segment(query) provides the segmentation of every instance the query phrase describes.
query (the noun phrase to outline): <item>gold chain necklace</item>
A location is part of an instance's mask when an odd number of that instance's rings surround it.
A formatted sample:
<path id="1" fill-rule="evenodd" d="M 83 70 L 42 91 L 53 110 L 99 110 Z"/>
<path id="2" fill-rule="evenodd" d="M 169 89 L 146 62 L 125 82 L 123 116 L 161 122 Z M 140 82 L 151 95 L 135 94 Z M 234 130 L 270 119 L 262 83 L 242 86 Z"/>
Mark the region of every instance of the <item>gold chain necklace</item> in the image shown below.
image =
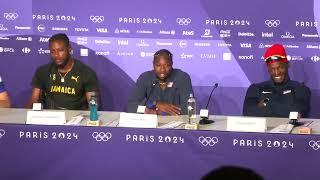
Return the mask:
<path id="1" fill-rule="evenodd" d="M 65 82 L 65 78 L 68 73 L 72 70 L 74 63 L 73 61 L 71 68 L 62 76 L 59 70 L 58 71 L 58 72 L 60 76 L 61 82 L 64 83 Z"/>
<path id="2" fill-rule="evenodd" d="M 62 76 L 60 72 L 58 71 L 59 74 L 61 78 L 61 82 L 64 83 L 65 82 L 65 78 L 64 80 L 65 76 L 72 70 L 70 70 L 67 72 Z"/>
<path id="3" fill-rule="evenodd" d="M 166 85 L 167 84 L 167 80 L 166 82 L 160 82 L 159 80 L 159 84 L 162 85 Z"/>

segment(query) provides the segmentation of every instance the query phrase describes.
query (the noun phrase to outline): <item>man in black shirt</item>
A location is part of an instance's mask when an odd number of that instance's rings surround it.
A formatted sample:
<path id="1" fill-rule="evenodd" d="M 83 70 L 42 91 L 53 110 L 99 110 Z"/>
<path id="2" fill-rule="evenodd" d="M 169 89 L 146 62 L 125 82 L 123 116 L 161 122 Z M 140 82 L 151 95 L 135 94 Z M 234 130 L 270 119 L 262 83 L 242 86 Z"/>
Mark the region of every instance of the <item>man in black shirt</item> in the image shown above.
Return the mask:
<path id="1" fill-rule="evenodd" d="M 79 61 L 72 58 L 70 54 L 72 48 L 69 42 L 69 38 L 64 34 L 56 34 L 51 37 L 49 41 L 49 45 L 52 62 L 42 66 L 37 69 L 32 80 L 32 94 L 26 108 L 31 108 L 33 103 L 42 102 L 45 108 L 50 109 L 66 109 L 81 110 L 88 109 L 88 104 L 91 94 L 93 93 L 97 94 L 98 90 L 98 81 L 94 71 L 86 65 Z"/>
<path id="2" fill-rule="evenodd" d="M 247 91 L 244 103 L 243 111 L 243 115 L 247 116 L 276 117 L 289 117 L 290 112 L 298 112 L 300 117 L 307 117 L 310 109 L 310 99 L 311 93 L 308 87 L 303 84 L 296 81 L 290 80 L 288 73 L 289 64 L 285 50 L 283 46 L 279 44 L 275 44 L 268 49 L 267 50 L 264 57 L 267 65 L 268 71 L 271 77 L 271 80 L 256 84 L 252 84 Z"/>
<path id="3" fill-rule="evenodd" d="M 173 65 L 172 56 L 171 52 L 165 49 L 163 49 L 156 52 L 154 56 L 153 65 L 153 71 L 148 71 L 141 74 L 136 83 L 136 85 L 129 99 L 128 106 L 128 112 L 136 112 L 138 105 L 142 105 L 147 104 L 146 113 L 157 114 L 165 114 L 174 115 L 187 114 L 187 101 L 190 94 L 193 94 L 191 80 L 188 74 L 178 69 L 173 69 L 172 66 Z M 146 101 L 149 96 L 148 103 Z"/>

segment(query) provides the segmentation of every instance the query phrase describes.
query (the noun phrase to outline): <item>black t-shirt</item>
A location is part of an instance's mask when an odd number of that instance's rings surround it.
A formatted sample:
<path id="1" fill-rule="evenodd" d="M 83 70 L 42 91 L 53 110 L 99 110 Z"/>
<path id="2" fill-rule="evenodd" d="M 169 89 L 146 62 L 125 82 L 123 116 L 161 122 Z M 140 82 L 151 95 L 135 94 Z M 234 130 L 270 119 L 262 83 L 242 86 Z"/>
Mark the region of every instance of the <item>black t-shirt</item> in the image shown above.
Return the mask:
<path id="1" fill-rule="evenodd" d="M 43 100 L 44 108 L 49 109 L 64 109 L 81 110 L 88 108 L 85 92 L 98 91 L 98 81 L 95 72 L 89 67 L 78 60 L 74 60 L 74 64 L 72 68 L 68 73 L 64 74 L 60 74 L 56 66 L 52 63 L 47 64 L 42 66 L 37 69 L 34 76 L 32 80 L 32 88 L 38 88 L 44 91 L 43 96 L 44 94 Z"/>

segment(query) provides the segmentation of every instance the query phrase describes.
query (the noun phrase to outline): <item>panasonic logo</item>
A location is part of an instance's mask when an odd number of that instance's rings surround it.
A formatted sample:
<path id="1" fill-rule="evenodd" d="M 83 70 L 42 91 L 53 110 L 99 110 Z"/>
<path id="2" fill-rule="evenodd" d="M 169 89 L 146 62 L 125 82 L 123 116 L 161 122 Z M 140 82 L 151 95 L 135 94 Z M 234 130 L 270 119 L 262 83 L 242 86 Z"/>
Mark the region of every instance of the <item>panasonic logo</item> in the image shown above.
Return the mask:
<path id="1" fill-rule="evenodd" d="M 317 34 L 302 34 L 302 37 L 313 38 L 319 38 L 319 35 Z"/>

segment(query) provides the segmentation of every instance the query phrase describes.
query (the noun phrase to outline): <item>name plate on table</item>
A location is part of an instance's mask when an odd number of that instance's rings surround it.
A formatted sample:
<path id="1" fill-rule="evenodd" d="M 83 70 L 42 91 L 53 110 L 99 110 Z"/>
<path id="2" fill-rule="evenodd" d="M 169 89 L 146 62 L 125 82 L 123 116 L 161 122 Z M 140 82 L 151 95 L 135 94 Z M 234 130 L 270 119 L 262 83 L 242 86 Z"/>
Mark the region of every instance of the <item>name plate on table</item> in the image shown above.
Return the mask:
<path id="1" fill-rule="evenodd" d="M 227 117 L 227 131 L 235 131 L 254 132 L 265 132 L 267 128 L 266 123 L 266 118 L 247 117 Z"/>
<path id="2" fill-rule="evenodd" d="M 127 127 L 146 128 L 156 128 L 158 124 L 157 115 L 151 114 L 145 114 L 127 113 L 120 113 L 119 127 Z"/>
<path id="3" fill-rule="evenodd" d="M 66 122 L 65 112 L 46 111 L 28 111 L 27 114 L 27 119 L 26 124 L 31 124 L 48 125 L 64 125 Z"/>

